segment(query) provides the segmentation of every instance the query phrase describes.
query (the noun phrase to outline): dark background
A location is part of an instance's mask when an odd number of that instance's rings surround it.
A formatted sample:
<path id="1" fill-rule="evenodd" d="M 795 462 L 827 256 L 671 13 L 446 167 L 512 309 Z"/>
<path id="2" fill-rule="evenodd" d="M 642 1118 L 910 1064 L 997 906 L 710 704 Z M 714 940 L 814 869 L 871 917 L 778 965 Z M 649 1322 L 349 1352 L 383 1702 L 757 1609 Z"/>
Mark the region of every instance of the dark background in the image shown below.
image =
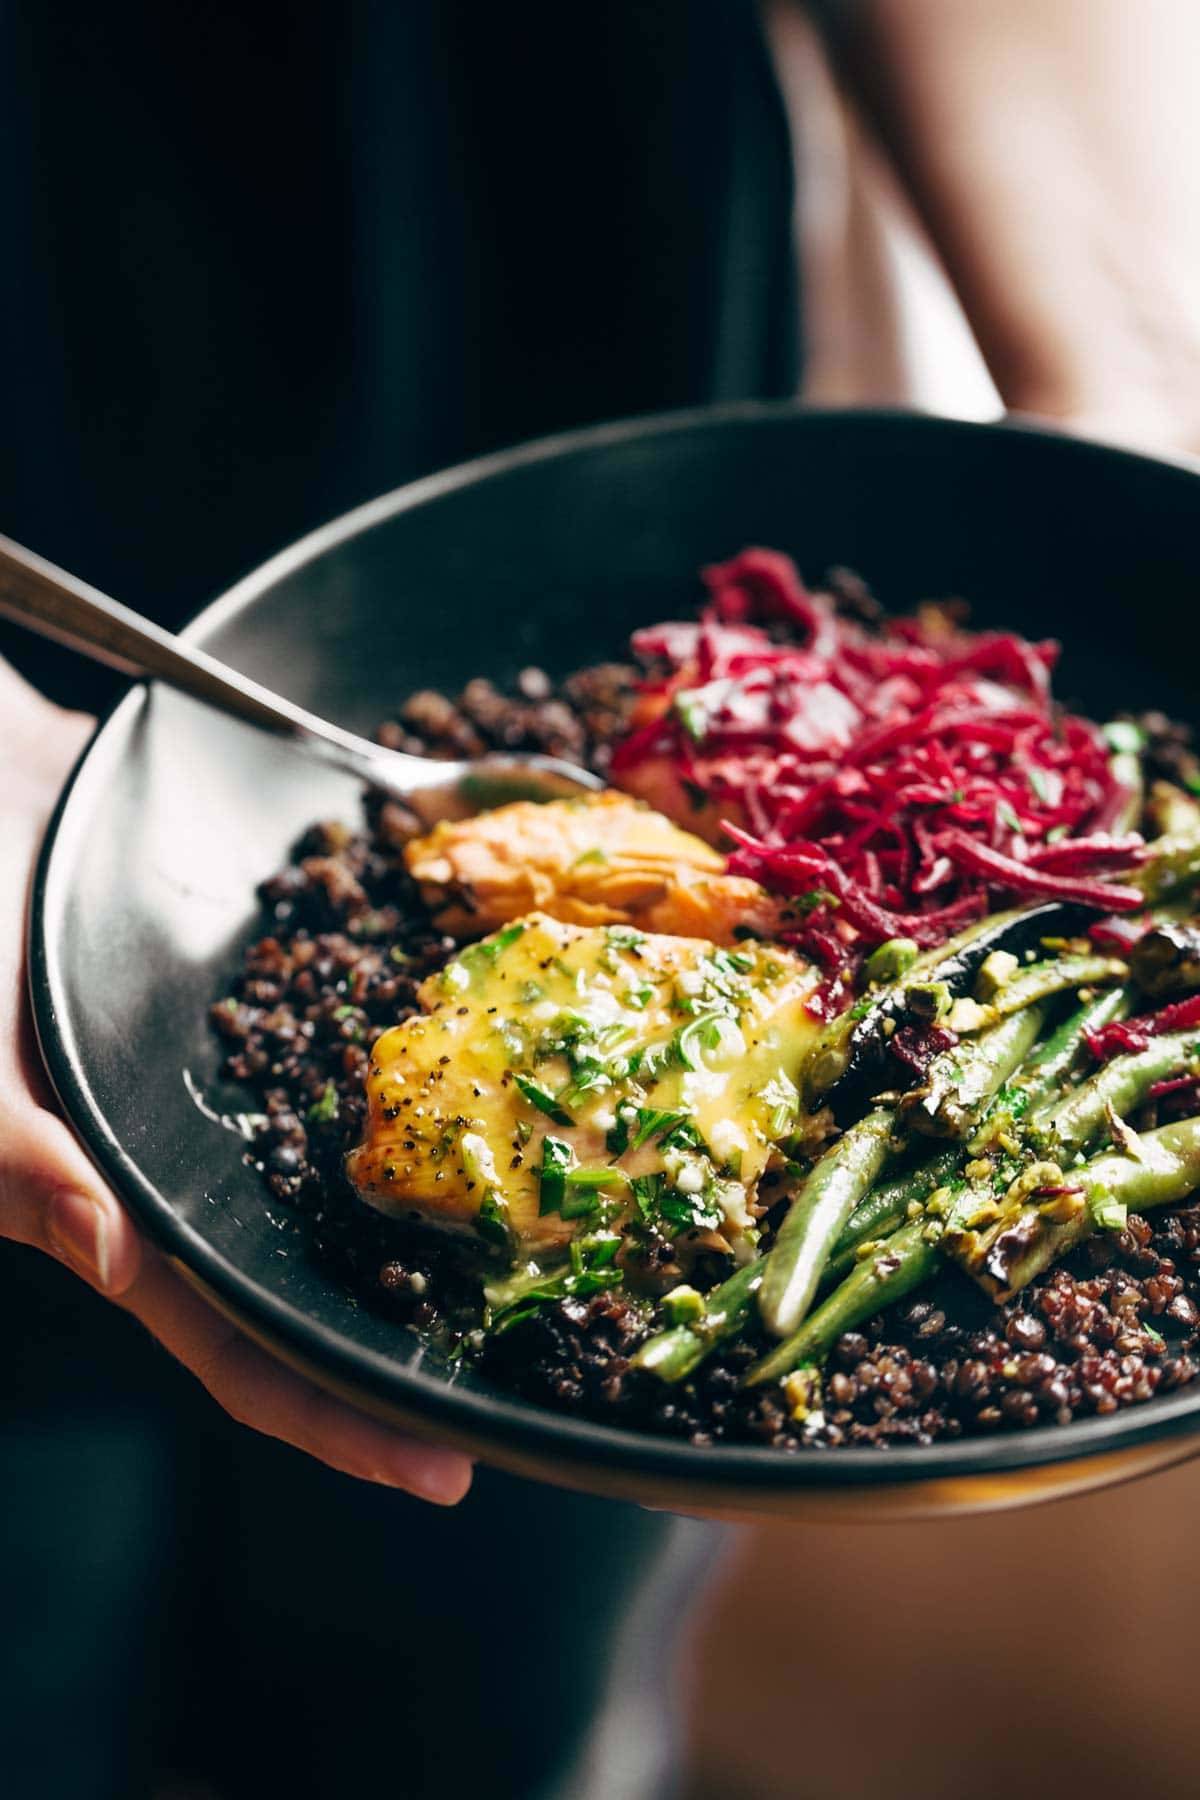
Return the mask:
<path id="1" fill-rule="evenodd" d="M 796 296 L 789 244 L 791 173 L 785 131 L 751 8 L 724 0 L 492 7 L 456 0 L 377 4 L 27 0 L 0 10 L 0 239 L 6 250 L 0 293 L 0 529 L 166 623 L 176 624 L 267 553 L 353 503 L 462 456 L 563 426 L 702 400 L 785 394 L 795 386 Z M 569 1754 L 593 1703 L 621 1590 L 666 1529 L 650 1516 L 491 1477 L 451 1516 L 348 1481 L 234 1428 L 141 1332 L 42 1259 L 10 1247 L 0 1258 L 0 1782 L 15 1800 L 186 1794 L 326 1796 L 382 1786 L 387 1793 L 532 1795 Z M 108 679 L 10 630 L 0 648 L 63 700 L 96 707 L 114 692 Z"/>
<path id="2" fill-rule="evenodd" d="M 53 0 L 0 13 L 0 112 L 7 122 L 0 180 L 9 268 L 3 287 L 4 430 L 0 485 L 5 530 L 137 606 L 175 623 L 269 551 L 369 495 L 489 447 L 586 421 L 712 399 L 786 393 L 794 386 L 795 315 L 789 244 L 790 170 L 783 123 L 750 7 L 725 0 L 659 0 L 570 9 L 546 0 L 508 7 L 430 0 L 395 5 L 178 0 L 172 7 Z"/>

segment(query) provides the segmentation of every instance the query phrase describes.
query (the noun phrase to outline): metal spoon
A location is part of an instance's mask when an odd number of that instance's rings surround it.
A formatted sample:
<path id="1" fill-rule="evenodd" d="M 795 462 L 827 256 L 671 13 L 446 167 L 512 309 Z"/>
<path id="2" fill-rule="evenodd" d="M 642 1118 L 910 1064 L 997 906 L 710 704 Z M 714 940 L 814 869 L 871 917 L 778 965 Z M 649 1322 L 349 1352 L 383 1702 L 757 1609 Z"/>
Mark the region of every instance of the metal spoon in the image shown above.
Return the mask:
<path id="1" fill-rule="evenodd" d="M 314 757 L 404 802 L 426 821 L 467 814 L 517 798 L 544 800 L 598 790 L 604 785 L 594 775 L 557 758 L 535 755 L 498 754 L 472 761 L 438 761 L 386 749 L 318 717 L 195 648 L 11 540 L 0 535 L 0 615 L 131 676 L 159 680 L 230 715 L 302 745 Z"/>

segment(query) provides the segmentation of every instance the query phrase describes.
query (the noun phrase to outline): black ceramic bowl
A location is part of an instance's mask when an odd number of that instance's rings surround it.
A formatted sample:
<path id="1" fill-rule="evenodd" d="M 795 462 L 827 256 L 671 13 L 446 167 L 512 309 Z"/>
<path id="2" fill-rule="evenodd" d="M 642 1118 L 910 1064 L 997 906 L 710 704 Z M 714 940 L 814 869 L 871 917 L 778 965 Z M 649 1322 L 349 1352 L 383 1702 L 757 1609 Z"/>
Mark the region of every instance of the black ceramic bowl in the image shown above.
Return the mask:
<path id="1" fill-rule="evenodd" d="M 459 685 L 476 671 L 504 678 L 532 660 L 559 671 L 620 652 L 630 628 L 694 606 L 697 567 L 756 542 L 783 548 L 815 577 L 837 562 L 858 568 L 895 609 L 927 596 L 969 595 L 978 622 L 1066 640 L 1058 691 L 1095 712 L 1156 704 L 1185 718 L 1192 712 L 1200 641 L 1200 473 L 1016 425 L 975 426 L 901 414 L 811 413 L 787 405 L 695 413 L 606 427 L 509 452 L 403 489 L 302 540 L 211 605 L 190 628 L 191 639 L 326 716 L 368 733 L 414 687 Z M 467 1373 L 450 1378 L 406 1333 L 353 1303 L 307 1253 L 302 1228 L 272 1209 L 237 1140 L 198 1110 L 189 1083 L 222 1107 L 246 1103 L 216 1083 L 219 1053 L 205 1021 L 254 925 L 254 884 L 281 865 L 300 830 L 316 816 L 358 817 L 355 785 L 168 691 L 137 686 L 117 706 L 77 768 L 47 836 L 32 911 L 31 967 L 38 1032 L 57 1092 L 87 1146 L 153 1237 L 199 1287 L 274 1351 L 355 1402 L 526 1474 L 665 1506 L 739 1514 L 870 1516 L 1011 1503 L 1084 1488 L 1187 1457 L 1199 1448 L 1200 1385 L 1131 1410 L 1066 1426 L 934 1446 L 789 1455 L 746 1447 L 701 1448 L 575 1420 L 516 1400 Z"/>

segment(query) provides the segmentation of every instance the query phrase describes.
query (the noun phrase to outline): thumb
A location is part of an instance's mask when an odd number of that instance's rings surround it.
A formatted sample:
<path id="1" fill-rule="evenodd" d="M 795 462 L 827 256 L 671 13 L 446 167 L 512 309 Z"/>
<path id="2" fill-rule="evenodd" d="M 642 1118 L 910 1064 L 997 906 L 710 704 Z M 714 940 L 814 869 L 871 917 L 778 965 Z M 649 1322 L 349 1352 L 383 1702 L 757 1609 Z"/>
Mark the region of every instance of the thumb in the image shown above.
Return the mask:
<path id="1" fill-rule="evenodd" d="M 125 1293 L 137 1277 L 141 1263 L 141 1243 L 133 1223 L 93 1167 L 63 1122 L 32 1104 L 8 1119 L 0 1133 L 0 1234 L 40 1249 L 63 1261 L 99 1292 L 113 1298 Z"/>

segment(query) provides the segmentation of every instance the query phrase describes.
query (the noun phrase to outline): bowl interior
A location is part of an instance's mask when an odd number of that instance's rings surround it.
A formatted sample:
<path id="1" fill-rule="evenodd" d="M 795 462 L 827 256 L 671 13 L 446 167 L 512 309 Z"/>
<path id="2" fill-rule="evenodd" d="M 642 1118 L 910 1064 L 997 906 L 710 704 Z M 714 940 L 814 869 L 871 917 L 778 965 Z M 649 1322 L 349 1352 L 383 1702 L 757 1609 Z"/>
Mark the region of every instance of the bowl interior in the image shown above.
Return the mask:
<path id="1" fill-rule="evenodd" d="M 1187 718 L 1194 710 L 1200 568 L 1200 478 L 1193 471 L 1014 427 L 974 427 L 900 415 L 813 415 L 790 408 L 751 408 L 610 428 L 494 459 L 376 502 L 276 559 L 200 616 L 191 636 L 233 664 L 336 720 L 368 732 L 412 689 L 430 685 L 455 689 L 476 672 L 504 679 L 532 661 L 559 672 L 621 652 L 630 628 L 694 606 L 697 568 L 753 542 L 785 548 L 814 579 L 837 562 L 857 568 L 895 609 L 927 596 L 968 595 L 976 622 L 1066 640 L 1058 692 L 1096 712 L 1156 705 Z M 1071 1428 L 913 1450 L 791 1457 L 750 1449 L 699 1450 L 551 1415 L 432 1365 L 411 1336 L 352 1301 L 308 1254 L 301 1226 L 267 1199 L 236 1132 L 212 1120 L 249 1104 L 215 1078 L 220 1056 L 205 1020 L 255 926 L 254 885 L 281 864 L 302 828 L 316 817 L 359 817 L 356 787 L 277 744 L 167 691 L 135 689 L 120 705 L 87 754 L 53 826 L 35 898 L 32 951 L 37 1022 L 54 1082 L 85 1140 L 161 1242 L 253 1327 L 354 1392 L 586 1484 L 603 1467 L 608 1489 L 653 1473 L 677 1496 L 713 1476 L 738 1493 L 969 1474 L 1091 1454 L 1188 1425 L 1200 1409 L 1200 1391 Z"/>

